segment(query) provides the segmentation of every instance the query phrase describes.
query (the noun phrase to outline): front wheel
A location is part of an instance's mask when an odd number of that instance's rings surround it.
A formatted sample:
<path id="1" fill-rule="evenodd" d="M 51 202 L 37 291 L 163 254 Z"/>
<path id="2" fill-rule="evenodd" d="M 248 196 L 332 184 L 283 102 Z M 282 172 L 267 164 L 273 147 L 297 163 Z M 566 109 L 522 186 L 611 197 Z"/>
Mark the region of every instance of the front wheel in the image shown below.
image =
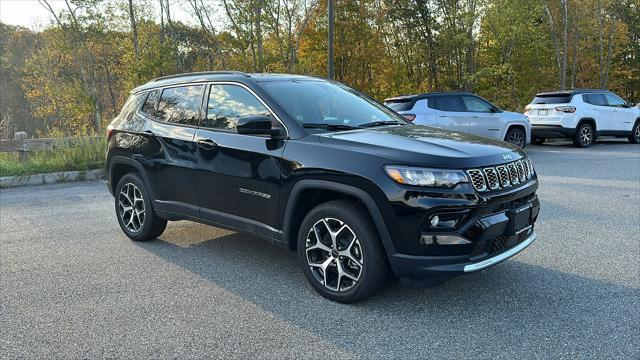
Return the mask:
<path id="1" fill-rule="evenodd" d="M 585 148 L 589 146 L 594 142 L 595 138 L 595 133 L 594 129 L 592 125 L 588 123 L 583 123 L 577 129 L 573 139 L 574 146 L 581 148 Z"/>
<path id="2" fill-rule="evenodd" d="M 154 239 L 162 234 L 166 227 L 167 221 L 157 217 L 155 213 L 151 199 L 141 178 L 135 173 L 128 173 L 121 178 L 116 186 L 115 197 L 115 209 L 119 224 L 124 233 L 132 240 L 137 241 L 144 241 Z"/>
<path id="3" fill-rule="evenodd" d="M 328 299 L 344 303 L 351 303 L 365 299 L 377 292 L 385 285 L 388 274 L 388 266 L 381 242 L 371 221 L 362 207 L 349 201 L 340 200 L 324 203 L 311 210 L 304 219 L 299 232 L 297 246 L 299 262 L 307 279 L 315 290 Z"/>
<path id="4" fill-rule="evenodd" d="M 632 134 L 628 138 L 630 143 L 635 144 L 636 144 L 640 143 L 640 119 L 638 122 L 637 120 L 632 130 Z"/>
<path id="5" fill-rule="evenodd" d="M 515 145 L 523 149 L 526 145 L 526 136 L 525 132 L 521 129 L 517 128 L 512 128 L 510 129 L 509 129 L 505 137 L 505 141 L 506 141 Z"/>

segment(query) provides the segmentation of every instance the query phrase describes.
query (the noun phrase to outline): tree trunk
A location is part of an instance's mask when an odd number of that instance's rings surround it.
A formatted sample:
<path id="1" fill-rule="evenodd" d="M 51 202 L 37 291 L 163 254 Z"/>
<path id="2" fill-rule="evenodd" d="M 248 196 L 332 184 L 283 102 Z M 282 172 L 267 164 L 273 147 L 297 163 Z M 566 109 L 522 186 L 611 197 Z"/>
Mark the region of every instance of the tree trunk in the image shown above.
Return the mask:
<path id="1" fill-rule="evenodd" d="M 136 60 L 137 64 L 136 65 L 137 68 L 139 65 L 140 57 L 140 53 L 138 39 L 138 34 L 137 27 L 133 5 L 133 0 L 129 0 L 128 2 L 129 6 L 129 10 L 130 20 L 132 30 L 133 44 Z"/>
<path id="2" fill-rule="evenodd" d="M 261 27 L 262 19 L 262 1 L 259 0 L 254 3 L 255 27 L 255 35 L 257 50 L 257 67 L 259 72 L 264 72 L 264 55 L 263 42 L 262 25 Z"/>
<path id="3" fill-rule="evenodd" d="M 562 8 L 562 16 L 563 14 L 562 23 L 563 28 L 562 39 L 562 59 L 560 83 L 560 89 L 565 90 L 566 86 L 567 64 L 568 56 L 567 52 L 568 46 L 568 28 L 569 24 L 568 5 L 568 0 L 561 0 Z"/>

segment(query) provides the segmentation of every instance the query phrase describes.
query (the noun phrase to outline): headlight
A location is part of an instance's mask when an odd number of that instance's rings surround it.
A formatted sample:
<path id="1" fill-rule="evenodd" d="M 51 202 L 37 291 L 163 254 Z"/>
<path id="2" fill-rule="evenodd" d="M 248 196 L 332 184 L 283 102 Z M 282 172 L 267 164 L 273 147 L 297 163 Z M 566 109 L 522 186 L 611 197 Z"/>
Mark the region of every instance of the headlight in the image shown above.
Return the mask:
<path id="1" fill-rule="evenodd" d="M 385 166 L 384 168 L 387 174 L 395 181 L 399 184 L 439 188 L 453 188 L 460 183 L 464 183 L 469 182 L 463 171 L 459 170 L 434 169 L 402 166 Z"/>

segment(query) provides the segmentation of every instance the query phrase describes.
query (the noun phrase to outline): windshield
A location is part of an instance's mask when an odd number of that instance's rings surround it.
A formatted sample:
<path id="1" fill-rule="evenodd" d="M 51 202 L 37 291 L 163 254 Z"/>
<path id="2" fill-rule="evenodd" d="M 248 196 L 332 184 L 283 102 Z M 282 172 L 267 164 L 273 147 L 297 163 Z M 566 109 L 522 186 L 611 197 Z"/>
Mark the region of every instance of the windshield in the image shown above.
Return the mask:
<path id="1" fill-rule="evenodd" d="M 294 118 L 303 125 L 313 126 L 317 125 L 352 127 L 359 127 L 363 125 L 396 123 L 407 124 L 400 116 L 383 106 L 350 88 L 346 86 L 326 81 L 304 80 L 289 80 L 260 83 L 262 87 Z"/>

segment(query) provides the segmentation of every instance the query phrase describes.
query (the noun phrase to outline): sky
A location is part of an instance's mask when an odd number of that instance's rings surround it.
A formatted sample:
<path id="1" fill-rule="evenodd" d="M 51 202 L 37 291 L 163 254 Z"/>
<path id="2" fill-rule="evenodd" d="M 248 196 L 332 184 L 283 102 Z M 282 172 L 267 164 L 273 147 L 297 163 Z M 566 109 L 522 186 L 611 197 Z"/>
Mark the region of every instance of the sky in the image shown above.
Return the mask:
<path id="1" fill-rule="evenodd" d="M 0 21 L 6 24 L 22 26 L 34 30 L 38 30 L 51 23 L 52 18 L 49 12 L 36 0 L 0 0 Z M 171 0 L 172 18 L 173 19 L 187 23 L 193 22 L 188 13 L 179 6 L 174 5 Z M 53 9 L 57 12 L 66 8 L 64 0 L 49 0 Z"/>

